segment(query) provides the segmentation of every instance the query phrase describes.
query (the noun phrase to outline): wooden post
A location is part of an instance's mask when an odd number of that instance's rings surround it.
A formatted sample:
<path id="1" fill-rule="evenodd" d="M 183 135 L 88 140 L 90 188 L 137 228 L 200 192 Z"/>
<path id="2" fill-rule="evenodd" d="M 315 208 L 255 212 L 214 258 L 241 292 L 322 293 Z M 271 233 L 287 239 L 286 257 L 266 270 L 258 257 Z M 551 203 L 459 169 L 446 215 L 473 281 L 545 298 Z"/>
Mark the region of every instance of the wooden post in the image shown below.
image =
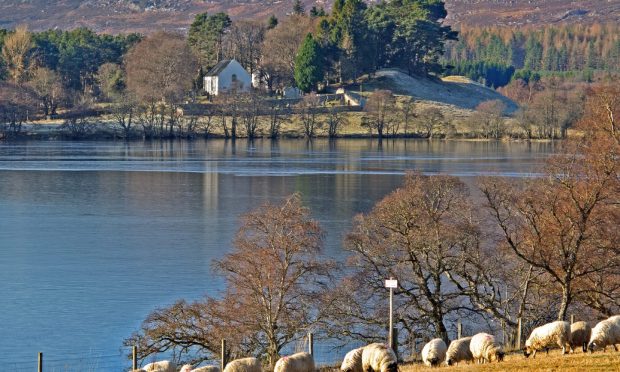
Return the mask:
<path id="1" fill-rule="evenodd" d="M 522 319 L 518 317 L 517 337 L 516 338 L 516 349 L 519 350 L 521 349 L 521 345 L 522 329 Z"/>
<path id="2" fill-rule="evenodd" d="M 575 318 L 574 314 L 571 314 L 570 319 L 570 323 L 571 325 L 575 323 Z"/>
<path id="3" fill-rule="evenodd" d="M 227 340 L 223 339 L 221 341 L 221 369 L 219 370 L 223 371 L 226 365 L 226 341 Z"/>
<path id="4" fill-rule="evenodd" d="M 394 349 L 393 344 L 393 288 L 390 288 L 389 291 L 389 331 L 388 340 L 390 348 Z M 390 277 L 390 281 L 394 278 Z"/>
<path id="5" fill-rule="evenodd" d="M 460 318 L 457 323 L 457 339 L 463 338 L 462 337 L 462 324 Z"/>
<path id="6" fill-rule="evenodd" d="M 392 338 L 393 336 L 392 343 L 392 348 L 398 360 L 398 329 L 396 328 L 395 327 L 392 331 Z"/>
<path id="7" fill-rule="evenodd" d="M 310 332 L 308 334 L 308 353 L 311 355 L 313 355 L 313 334 L 314 333 Z"/>
<path id="8" fill-rule="evenodd" d="M 42 372 L 43 370 L 43 354 L 44 353 L 40 352 L 38 354 L 38 372 Z"/>
<path id="9" fill-rule="evenodd" d="M 137 346 L 134 345 L 132 348 L 132 370 L 137 370 L 138 368 L 137 369 L 138 364 L 137 363 Z"/>

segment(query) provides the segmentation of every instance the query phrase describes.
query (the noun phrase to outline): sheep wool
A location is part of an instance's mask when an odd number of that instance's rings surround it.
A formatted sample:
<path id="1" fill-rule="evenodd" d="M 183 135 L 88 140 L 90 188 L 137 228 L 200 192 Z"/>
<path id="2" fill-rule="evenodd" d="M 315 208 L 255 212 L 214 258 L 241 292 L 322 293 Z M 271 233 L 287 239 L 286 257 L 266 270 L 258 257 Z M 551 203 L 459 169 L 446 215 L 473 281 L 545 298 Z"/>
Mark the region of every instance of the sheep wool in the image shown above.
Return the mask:
<path id="1" fill-rule="evenodd" d="M 503 361 L 504 353 L 500 344 L 496 341 L 494 336 L 486 333 L 478 333 L 471 338 L 470 345 L 470 350 L 475 361 L 480 363 L 499 361 Z"/>
<path id="2" fill-rule="evenodd" d="M 464 361 L 468 363 L 474 360 L 470 348 L 470 344 L 472 337 L 465 337 L 452 341 L 449 346 L 446 355 L 446 363 L 450 366 Z"/>
<path id="3" fill-rule="evenodd" d="M 374 343 L 368 345 L 363 348 L 362 357 L 362 368 L 364 372 L 397 372 L 398 369 L 396 356 L 390 347 L 381 343 Z"/>
<path id="4" fill-rule="evenodd" d="M 248 358 L 237 359 L 228 363 L 225 368 L 223 372 L 262 372 L 262 368 L 260 363 L 257 358 L 250 357 Z"/>
<path id="5" fill-rule="evenodd" d="M 315 367 L 313 357 L 308 353 L 304 352 L 300 352 L 292 355 L 283 357 L 279 359 L 276 363 L 274 368 L 274 372 L 315 372 Z"/>
<path id="6" fill-rule="evenodd" d="M 562 348 L 562 353 L 566 354 L 570 348 L 571 328 L 569 323 L 565 321 L 555 321 L 538 327 L 533 330 L 529 338 L 526 340 L 524 354 L 527 358 L 531 354 L 534 359 L 537 351 L 548 347 L 555 344 Z"/>
<path id="7" fill-rule="evenodd" d="M 196 368 L 197 369 L 193 369 L 189 372 L 220 372 L 220 368 L 217 366 L 210 365 L 208 366 L 204 366 Z"/>
<path id="8" fill-rule="evenodd" d="M 608 345 L 612 345 L 617 352 L 618 350 L 615 344 L 620 344 L 620 315 L 616 315 L 600 322 L 592 329 L 591 336 L 588 345 L 588 349 L 593 352 L 599 349 L 605 349 Z"/>
<path id="9" fill-rule="evenodd" d="M 165 360 L 163 361 L 159 361 L 147 364 L 141 369 L 147 372 L 176 372 L 177 367 L 175 363 L 171 361 Z"/>
<path id="10" fill-rule="evenodd" d="M 589 324 L 583 321 L 572 323 L 571 327 L 570 346 L 573 353 L 577 347 L 581 347 L 583 352 L 587 352 L 587 345 L 590 339 L 592 330 Z"/>
<path id="11" fill-rule="evenodd" d="M 440 365 L 444 361 L 446 357 L 447 347 L 444 341 L 439 338 L 435 338 L 427 343 L 423 348 L 421 353 L 424 364 L 430 367 L 436 367 Z"/>
<path id="12" fill-rule="evenodd" d="M 354 349 L 350 351 L 346 354 L 341 366 L 341 372 L 363 372 L 362 363 L 362 359 L 363 347 L 359 347 L 361 348 Z"/>

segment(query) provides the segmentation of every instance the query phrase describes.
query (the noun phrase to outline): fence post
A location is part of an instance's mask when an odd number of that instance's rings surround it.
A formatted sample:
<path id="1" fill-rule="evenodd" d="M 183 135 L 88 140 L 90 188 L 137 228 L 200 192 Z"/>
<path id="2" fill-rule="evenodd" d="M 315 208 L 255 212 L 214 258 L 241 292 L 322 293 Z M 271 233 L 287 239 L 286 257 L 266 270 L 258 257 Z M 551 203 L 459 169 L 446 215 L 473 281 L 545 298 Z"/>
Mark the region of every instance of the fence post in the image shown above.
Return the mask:
<path id="1" fill-rule="evenodd" d="M 132 370 L 135 370 L 139 369 L 137 367 L 137 346 L 134 345 L 132 348 Z"/>
<path id="2" fill-rule="evenodd" d="M 38 372 L 42 372 L 43 370 L 43 354 L 44 353 L 40 352 L 38 354 Z"/>
<path id="3" fill-rule="evenodd" d="M 313 355 L 314 348 L 313 339 L 313 334 L 314 333 L 310 332 L 308 334 L 308 353 L 311 355 Z"/>
<path id="4" fill-rule="evenodd" d="M 521 349 L 521 345 L 522 329 L 522 319 L 518 317 L 517 337 L 516 342 L 516 349 L 519 350 Z"/>
<path id="5" fill-rule="evenodd" d="M 460 318 L 457 323 L 457 339 L 463 338 L 462 337 L 462 324 Z"/>
<path id="6" fill-rule="evenodd" d="M 573 325 L 571 324 L 575 323 L 575 316 L 576 315 L 572 314 L 570 316 L 570 324 Z"/>
<path id="7" fill-rule="evenodd" d="M 221 341 L 221 371 L 223 371 L 226 365 L 226 341 L 227 340 L 223 339 Z"/>
<path id="8" fill-rule="evenodd" d="M 398 330 L 395 326 L 394 329 L 392 331 L 392 338 L 393 336 L 392 343 L 392 348 L 398 360 Z"/>

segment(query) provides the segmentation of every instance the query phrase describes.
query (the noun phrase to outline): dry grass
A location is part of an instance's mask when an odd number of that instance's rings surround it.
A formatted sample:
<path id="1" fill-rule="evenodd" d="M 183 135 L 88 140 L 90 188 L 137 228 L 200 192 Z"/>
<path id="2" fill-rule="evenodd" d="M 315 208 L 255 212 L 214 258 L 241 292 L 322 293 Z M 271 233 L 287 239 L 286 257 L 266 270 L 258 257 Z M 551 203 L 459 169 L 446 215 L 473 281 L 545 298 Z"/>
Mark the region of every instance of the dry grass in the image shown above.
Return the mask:
<path id="1" fill-rule="evenodd" d="M 504 362 L 500 363 L 477 365 L 472 364 L 448 367 L 444 365 L 438 369 L 426 367 L 420 364 L 415 364 L 403 365 L 400 369 L 401 372 L 416 372 L 444 370 L 449 371 L 492 371 L 496 372 L 503 371 L 541 371 L 549 372 L 553 371 L 572 372 L 620 372 L 620 352 L 615 352 L 610 348 L 606 353 L 600 352 L 592 354 L 578 352 L 574 354 L 563 356 L 559 350 L 551 351 L 548 356 L 543 353 L 539 353 L 535 359 L 530 358 L 528 359 L 521 354 L 512 354 L 507 356 Z"/>

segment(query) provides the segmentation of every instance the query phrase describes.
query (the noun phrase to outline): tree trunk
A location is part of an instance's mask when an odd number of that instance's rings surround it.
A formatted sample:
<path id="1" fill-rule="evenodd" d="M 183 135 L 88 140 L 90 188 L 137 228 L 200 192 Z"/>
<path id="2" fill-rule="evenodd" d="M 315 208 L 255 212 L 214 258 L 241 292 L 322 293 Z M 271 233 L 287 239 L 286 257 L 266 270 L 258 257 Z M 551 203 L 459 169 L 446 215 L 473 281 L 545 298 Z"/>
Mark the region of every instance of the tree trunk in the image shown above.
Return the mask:
<path id="1" fill-rule="evenodd" d="M 572 299 L 570 282 L 567 282 L 562 288 L 562 301 L 558 314 L 558 320 L 565 320 L 566 318 L 567 311 L 568 307 L 569 306 Z"/>

